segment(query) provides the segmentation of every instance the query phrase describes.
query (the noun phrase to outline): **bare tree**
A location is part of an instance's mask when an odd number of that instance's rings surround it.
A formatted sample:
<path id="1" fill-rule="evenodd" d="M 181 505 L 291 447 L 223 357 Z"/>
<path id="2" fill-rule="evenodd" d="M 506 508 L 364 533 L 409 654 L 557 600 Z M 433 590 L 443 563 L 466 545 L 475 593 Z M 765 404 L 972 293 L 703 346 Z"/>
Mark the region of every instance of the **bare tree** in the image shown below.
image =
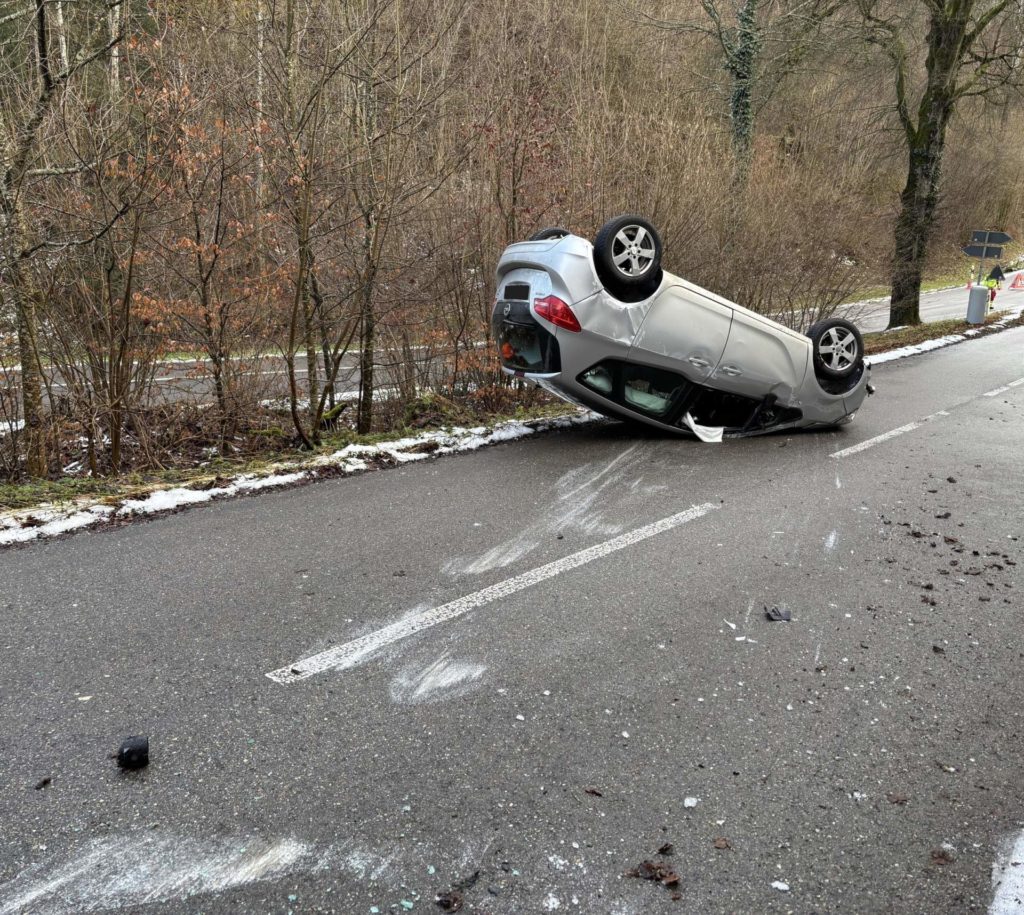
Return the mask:
<path id="1" fill-rule="evenodd" d="M 897 4 L 883 0 L 857 0 L 857 9 L 867 30 L 868 41 L 884 50 L 893 68 L 896 110 L 907 152 L 907 173 L 895 229 L 889 327 L 920 323 L 919 305 L 922 276 L 940 195 L 941 173 L 948 127 L 958 105 L 966 98 L 991 95 L 1019 81 L 1021 73 L 1018 0 L 922 0 Z M 927 29 L 923 43 L 917 38 Z"/>
<path id="2" fill-rule="evenodd" d="M 122 32 L 107 33 L 106 11 L 73 59 L 55 67 L 51 49 L 51 28 L 48 2 L 37 0 L 34 8 L 25 12 L 31 17 L 26 32 L 32 36 L 34 72 L 20 112 L 0 104 L 0 268 L 3 298 L 15 313 L 21 366 L 22 408 L 25 423 L 26 469 L 30 476 L 44 476 L 47 472 L 44 406 L 37 312 L 40 294 L 27 259 L 33 247 L 32 234 L 25 210 L 24 193 L 26 180 L 64 172 L 61 168 L 33 167 L 33 158 L 38 152 L 40 131 L 47 115 L 66 86 L 90 64 L 106 56 L 121 41 Z"/>
<path id="3" fill-rule="evenodd" d="M 728 75 L 728 107 L 731 144 L 736 165 L 737 182 L 744 185 L 748 176 L 754 140 L 757 113 L 779 88 L 783 81 L 797 70 L 823 23 L 843 6 L 843 0 L 698 0 L 702 15 L 676 20 L 655 18 L 645 14 L 647 20 L 660 27 L 679 33 L 690 33 L 708 37 L 713 41 L 720 56 L 722 67 Z"/>

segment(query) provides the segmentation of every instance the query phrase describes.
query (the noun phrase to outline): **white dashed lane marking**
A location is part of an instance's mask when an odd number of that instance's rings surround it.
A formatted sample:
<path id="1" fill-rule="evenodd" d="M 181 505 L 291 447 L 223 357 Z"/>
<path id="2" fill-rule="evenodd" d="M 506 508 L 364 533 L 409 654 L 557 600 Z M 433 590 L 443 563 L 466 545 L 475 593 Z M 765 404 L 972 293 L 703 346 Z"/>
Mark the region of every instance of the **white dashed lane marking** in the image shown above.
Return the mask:
<path id="1" fill-rule="evenodd" d="M 1024 378 L 1021 378 L 986 393 L 982 396 L 990 397 L 994 397 L 1006 392 L 1013 388 L 1017 387 L 1024 384 Z"/>
<path id="2" fill-rule="evenodd" d="M 941 417 L 949 416 L 948 411 L 940 411 L 923 418 L 919 421 L 913 422 L 881 434 L 851 447 L 832 453 L 829 457 L 836 458 L 842 458 L 859 453 L 898 436 L 918 429 L 927 423 Z"/>

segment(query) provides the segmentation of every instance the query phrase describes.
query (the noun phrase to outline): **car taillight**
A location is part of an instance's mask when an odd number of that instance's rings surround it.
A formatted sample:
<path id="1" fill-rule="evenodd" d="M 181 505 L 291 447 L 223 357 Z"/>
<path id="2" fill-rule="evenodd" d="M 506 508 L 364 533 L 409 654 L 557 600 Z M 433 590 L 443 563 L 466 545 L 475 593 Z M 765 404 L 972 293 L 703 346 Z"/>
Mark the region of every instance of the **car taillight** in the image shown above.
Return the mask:
<path id="1" fill-rule="evenodd" d="M 573 332 L 581 332 L 581 325 L 569 305 L 556 296 L 551 295 L 541 298 L 534 299 L 534 308 L 537 315 L 557 326 Z"/>

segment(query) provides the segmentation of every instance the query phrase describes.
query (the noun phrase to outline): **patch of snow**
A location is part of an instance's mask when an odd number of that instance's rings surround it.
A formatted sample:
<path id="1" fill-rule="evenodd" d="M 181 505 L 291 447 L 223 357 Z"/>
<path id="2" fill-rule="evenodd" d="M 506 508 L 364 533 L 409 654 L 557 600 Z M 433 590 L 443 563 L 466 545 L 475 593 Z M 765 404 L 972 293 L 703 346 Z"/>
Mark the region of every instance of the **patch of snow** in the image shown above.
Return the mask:
<path id="1" fill-rule="evenodd" d="M 988 910 L 988 915 L 1019 915 L 1024 909 L 1024 831 L 1018 835 L 1003 842 L 992 865 L 991 880 L 994 895 Z"/>
<path id="2" fill-rule="evenodd" d="M 199 490 L 181 487 L 153 492 L 141 499 L 130 499 L 123 501 L 118 509 L 118 515 L 136 514 L 143 515 L 174 510 L 183 506 L 207 502 L 214 498 L 215 490 Z"/>
<path id="3" fill-rule="evenodd" d="M 105 519 L 112 513 L 113 509 L 107 506 L 95 505 L 81 511 L 73 510 L 68 512 L 50 511 L 41 511 L 20 513 L 20 524 L 16 521 L 12 524 L 10 519 L 5 519 L 5 526 L 0 529 L 0 546 L 26 542 L 37 539 L 57 536 L 94 525 Z M 36 523 L 42 520 L 42 524 Z"/>

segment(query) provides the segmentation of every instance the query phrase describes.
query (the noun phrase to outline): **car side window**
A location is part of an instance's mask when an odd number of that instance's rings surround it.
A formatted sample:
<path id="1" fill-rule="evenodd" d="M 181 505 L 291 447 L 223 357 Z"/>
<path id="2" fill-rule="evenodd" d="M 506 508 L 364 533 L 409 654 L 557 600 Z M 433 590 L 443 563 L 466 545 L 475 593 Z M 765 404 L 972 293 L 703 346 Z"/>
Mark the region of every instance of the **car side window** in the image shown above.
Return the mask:
<path id="1" fill-rule="evenodd" d="M 682 375 L 665 370 L 613 360 L 606 360 L 593 366 L 577 378 L 581 383 L 610 400 L 654 417 L 661 417 L 668 414 L 690 385 Z"/>
<path id="2" fill-rule="evenodd" d="M 624 366 L 623 389 L 624 398 L 627 405 L 643 412 L 656 416 L 665 415 L 672 405 L 677 394 L 686 382 L 677 374 L 649 367 L 628 364 Z"/>

